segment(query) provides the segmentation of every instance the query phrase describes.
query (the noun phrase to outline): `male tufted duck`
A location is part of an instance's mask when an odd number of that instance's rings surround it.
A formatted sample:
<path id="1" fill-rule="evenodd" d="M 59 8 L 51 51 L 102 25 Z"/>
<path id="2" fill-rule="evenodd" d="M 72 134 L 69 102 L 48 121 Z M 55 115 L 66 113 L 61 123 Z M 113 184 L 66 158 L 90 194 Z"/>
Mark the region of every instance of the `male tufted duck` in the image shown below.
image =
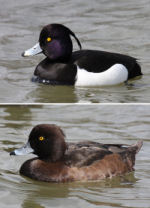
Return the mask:
<path id="1" fill-rule="evenodd" d="M 113 144 L 104 144 L 96 142 L 89 141 L 85 141 L 77 143 L 65 143 L 65 135 L 62 130 L 58 126 L 51 124 L 41 124 L 34 127 L 29 135 L 29 139 L 27 143 L 23 148 L 17 149 L 10 153 L 10 155 L 21 155 L 29 153 L 35 153 L 38 157 L 28 160 L 21 166 L 20 173 L 23 175 L 36 180 L 50 182 L 58 182 L 81 181 L 96 180 L 103 179 L 109 177 L 120 175 L 133 171 L 133 167 L 135 163 L 135 156 L 138 152 L 142 145 L 142 141 L 130 146 L 129 145 Z"/>
<path id="2" fill-rule="evenodd" d="M 70 29 L 63 25 L 59 24 L 49 24 L 44 27 L 40 33 L 39 42 L 34 46 L 30 49 L 26 50 L 22 55 L 25 57 L 34 55 L 42 52 L 45 54 L 46 58 L 38 64 L 34 72 L 34 77 L 33 75 L 32 81 L 49 84 L 60 85 L 65 85 L 88 86 L 96 86 L 112 85 L 119 84 L 137 76 L 142 75 L 140 66 L 137 62 L 136 58 L 129 56 L 116 53 L 94 50 L 81 50 L 81 43 L 76 36 Z M 80 50 L 73 52 L 73 45 L 70 36 L 74 37 L 78 44 L 80 48 Z"/>

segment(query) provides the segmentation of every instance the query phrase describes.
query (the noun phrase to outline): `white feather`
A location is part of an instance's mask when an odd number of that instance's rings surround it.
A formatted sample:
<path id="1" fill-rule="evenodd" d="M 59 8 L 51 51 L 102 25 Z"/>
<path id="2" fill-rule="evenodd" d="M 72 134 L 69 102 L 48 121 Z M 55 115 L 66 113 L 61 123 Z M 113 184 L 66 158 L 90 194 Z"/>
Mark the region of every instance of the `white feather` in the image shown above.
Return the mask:
<path id="1" fill-rule="evenodd" d="M 124 65 L 120 64 L 115 64 L 107 70 L 103 72 L 97 73 L 89 72 L 84 69 L 80 69 L 77 65 L 77 70 L 76 81 L 75 86 L 99 86 L 114 85 L 122 83 L 127 80 L 128 76 L 128 71 L 126 67 Z"/>

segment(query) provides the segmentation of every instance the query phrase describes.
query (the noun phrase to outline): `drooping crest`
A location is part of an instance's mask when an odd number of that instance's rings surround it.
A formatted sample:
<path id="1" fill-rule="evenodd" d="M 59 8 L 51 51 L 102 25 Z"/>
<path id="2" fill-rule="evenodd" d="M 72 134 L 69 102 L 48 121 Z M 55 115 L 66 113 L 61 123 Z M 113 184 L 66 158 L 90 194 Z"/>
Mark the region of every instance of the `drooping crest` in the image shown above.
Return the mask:
<path id="1" fill-rule="evenodd" d="M 68 28 L 67 28 L 70 35 L 74 37 L 74 38 L 77 42 L 78 45 L 81 51 L 82 47 L 81 44 L 79 40 L 74 33 L 75 32 L 73 32 Z"/>

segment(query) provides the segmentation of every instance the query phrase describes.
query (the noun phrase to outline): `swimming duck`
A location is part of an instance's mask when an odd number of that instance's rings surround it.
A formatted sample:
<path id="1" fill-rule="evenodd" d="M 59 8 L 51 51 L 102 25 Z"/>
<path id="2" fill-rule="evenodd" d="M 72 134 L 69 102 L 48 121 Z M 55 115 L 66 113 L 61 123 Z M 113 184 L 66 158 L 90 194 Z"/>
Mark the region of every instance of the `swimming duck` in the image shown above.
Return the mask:
<path id="1" fill-rule="evenodd" d="M 26 57 L 35 55 L 43 52 L 46 58 L 39 63 L 36 68 L 33 75 L 32 81 L 49 84 L 60 85 L 90 86 L 99 86 L 112 85 L 119 84 L 137 76 L 142 75 L 140 66 L 137 62 L 136 58 L 129 56 L 117 53 L 108 52 L 95 50 L 82 50 L 81 44 L 79 40 L 73 32 L 67 27 L 61 24 L 49 24 L 44 27 L 41 32 L 39 38 L 39 42 L 31 48 L 22 53 L 22 56 Z M 70 36 L 72 36 L 77 42 L 80 48 L 80 50 L 73 52 L 73 46 L 72 41 Z"/>
<path id="2" fill-rule="evenodd" d="M 120 175 L 133 171 L 133 167 L 135 163 L 135 156 L 138 152 L 142 145 L 142 140 L 133 145 L 111 144 L 104 144 L 96 142 L 89 141 L 85 141 L 77 143 L 65 143 L 65 135 L 61 128 L 53 124 L 41 124 L 36 126 L 31 130 L 27 144 L 21 148 L 15 150 L 10 153 L 10 155 L 21 155 L 31 153 L 33 153 L 39 156 L 32 159 L 27 160 L 20 168 L 20 173 L 23 175 L 36 180 L 48 182 L 64 182 L 79 181 L 98 180 L 103 179 L 109 177 Z"/>

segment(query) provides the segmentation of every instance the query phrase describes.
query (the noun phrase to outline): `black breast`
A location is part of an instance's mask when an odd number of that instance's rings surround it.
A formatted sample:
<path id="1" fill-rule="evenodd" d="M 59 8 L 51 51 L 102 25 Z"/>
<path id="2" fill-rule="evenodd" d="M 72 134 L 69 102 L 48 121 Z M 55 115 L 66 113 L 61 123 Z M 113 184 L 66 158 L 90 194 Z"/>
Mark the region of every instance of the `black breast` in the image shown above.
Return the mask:
<path id="1" fill-rule="evenodd" d="M 38 79 L 42 81 L 43 80 L 49 81 L 49 84 L 55 84 L 68 85 L 72 85 L 75 83 L 75 79 L 77 71 L 77 67 L 75 64 L 71 63 L 58 63 L 52 62 L 47 58 L 41 62 L 39 63 L 34 72 L 34 75 L 38 77 Z"/>

